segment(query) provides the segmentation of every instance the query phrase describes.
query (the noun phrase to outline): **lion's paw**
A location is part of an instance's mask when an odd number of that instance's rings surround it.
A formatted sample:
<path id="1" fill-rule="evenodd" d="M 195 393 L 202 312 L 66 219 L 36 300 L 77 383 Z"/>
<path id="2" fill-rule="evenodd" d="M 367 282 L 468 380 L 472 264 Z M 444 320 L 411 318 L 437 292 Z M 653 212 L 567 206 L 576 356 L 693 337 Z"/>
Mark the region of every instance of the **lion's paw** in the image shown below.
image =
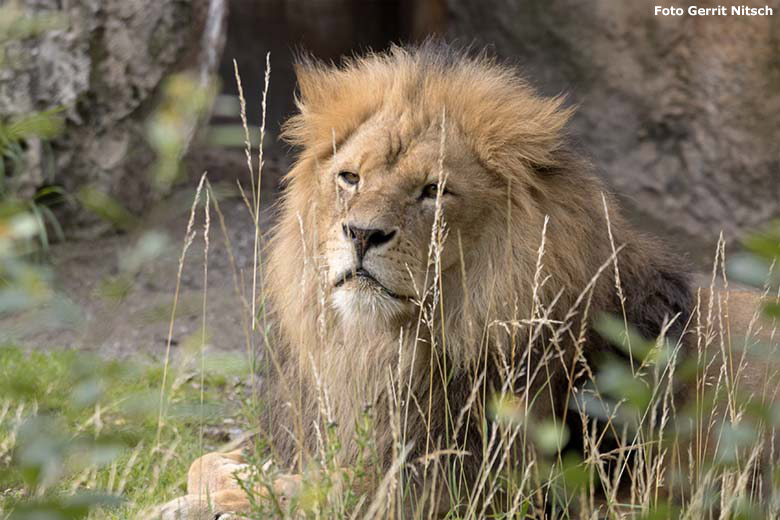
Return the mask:
<path id="1" fill-rule="evenodd" d="M 185 495 L 172 500 L 164 504 L 144 513 L 136 518 L 139 520 L 212 520 L 216 517 L 227 520 L 231 517 L 226 514 L 220 514 L 215 512 L 210 508 L 208 503 L 199 496 L 195 495 Z"/>

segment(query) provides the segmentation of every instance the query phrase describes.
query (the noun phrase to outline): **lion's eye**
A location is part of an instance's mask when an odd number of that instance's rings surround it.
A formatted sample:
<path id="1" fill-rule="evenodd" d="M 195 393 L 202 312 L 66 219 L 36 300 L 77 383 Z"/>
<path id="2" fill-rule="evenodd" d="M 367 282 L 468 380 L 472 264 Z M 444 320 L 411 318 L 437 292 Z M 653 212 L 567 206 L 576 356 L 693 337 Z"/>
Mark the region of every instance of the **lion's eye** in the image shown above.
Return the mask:
<path id="1" fill-rule="evenodd" d="M 346 171 L 343 171 L 338 174 L 338 178 L 344 183 L 350 186 L 354 186 L 358 184 L 360 179 L 359 175 L 355 173 Z"/>
<path id="2" fill-rule="evenodd" d="M 420 198 L 423 199 L 435 199 L 437 196 L 439 191 L 439 187 L 438 183 L 432 183 L 425 186 L 422 191 Z M 450 191 L 445 188 L 442 193 L 442 195 L 448 194 Z"/>

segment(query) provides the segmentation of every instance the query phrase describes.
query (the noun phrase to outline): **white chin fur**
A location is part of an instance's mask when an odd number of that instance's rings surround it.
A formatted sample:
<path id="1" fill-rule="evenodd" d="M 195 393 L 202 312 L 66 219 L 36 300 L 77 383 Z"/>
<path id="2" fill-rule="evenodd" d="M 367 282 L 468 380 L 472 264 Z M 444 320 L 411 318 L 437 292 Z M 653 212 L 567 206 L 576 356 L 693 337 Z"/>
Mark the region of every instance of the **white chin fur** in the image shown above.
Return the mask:
<path id="1" fill-rule="evenodd" d="M 376 326 L 386 325 L 403 312 L 405 307 L 405 302 L 400 301 L 378 290 L 374 291 L 363 288 L 340 287 L 331 294 L 332 303 L 342 323 L 352 327 L 358 326 L 362 328 L 372 328 Z"/>

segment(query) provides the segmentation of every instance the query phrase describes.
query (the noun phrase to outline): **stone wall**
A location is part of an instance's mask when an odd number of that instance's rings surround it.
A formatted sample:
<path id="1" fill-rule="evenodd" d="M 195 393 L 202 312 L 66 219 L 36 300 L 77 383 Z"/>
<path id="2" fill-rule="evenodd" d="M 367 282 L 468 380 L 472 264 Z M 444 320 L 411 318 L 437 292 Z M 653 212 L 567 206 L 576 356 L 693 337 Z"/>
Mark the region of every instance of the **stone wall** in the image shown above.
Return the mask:
<path id="1" fill-rule="evenodd" d="M 64 133 L 51 143 L 29 142 L 26 169 L 13 173 L 9 180 L 12 190 L 29 197 L 38 187 L 51 184 L 63 186 L 67 193 L 73 194 L 87 184 L 114 197 L 132 211 L 140 211 L 151 198 L 149 171 L 154 158 L 147 144 L 145 127 L 149 114 L 155 109 L 160 85 L 169 73 L 186 70 L 193 71 L 198 76 L 215 72 L 223 44 L 225 9 L 215 9 L 223 1 L 201 0 L 184 2 L 176 0 L 80 0 L 68 2 L 53 0 L 23 0 L 19 5 L 32 15 L 55 17 L 57 27 L 38 36 L 14 42 L 7 49 L 7 58 L 0 73 L 0 112 L 4 117 L 61 106 L 66 124 Z M 74 223 L 89 226 L 95 218 L 75 205 L 70 208 Z"/>
<path id="2" fill-rule="evenodd" d="M 621 194 L 641 224 L 686 241 L 683 249 L 711 256 L 720 229 L 730 240 L 780 215 L 780 5 L 776 1 L 774 17 L 710 16 L 655 17 L 653 1 L 571 0 L 446 0 L 450 37 L 492 47 L 496 53 L 519 64 L 530 82 L 547 94 L 567 93 L 571 103 L 580 106 L 570 130 L 574 140 L 593 160 L 613 188 Z M 716 6 L 717 2 L 705 1 L 696 3 L 702 7 Z M 764 0 L 747 4 L 764 6 Z"/>

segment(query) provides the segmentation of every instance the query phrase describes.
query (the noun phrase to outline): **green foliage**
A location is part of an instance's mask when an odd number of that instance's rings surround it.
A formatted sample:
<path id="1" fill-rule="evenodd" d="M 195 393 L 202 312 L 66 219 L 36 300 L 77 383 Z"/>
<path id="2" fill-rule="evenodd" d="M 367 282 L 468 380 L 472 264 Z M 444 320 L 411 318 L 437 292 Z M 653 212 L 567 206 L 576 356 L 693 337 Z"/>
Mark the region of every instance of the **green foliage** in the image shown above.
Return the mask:
<path id="1" fill-rule="evenodd" d="M 4 119 L 0 119 L 0 198 L 12 196 L 7 183 L 8 175 L 24 173 L 24 155 L 26 142 L 30 139 L 50 140 L 60 134 L 63 128 L 63 123 L 60 115 L 61 109 L 52 109 L 40 112 L 33 112 Z"/>
<path id="2" fill-rule="evenodd" d="M 201 407 L 198 387 L 187 383 L 192 366 L 174 367 L 175 375 L 170 381 L 165 405 L 167 412 L 158 447 L 156 438 L 160 395 L 150 389 L 159 387 L 163 379 L 159 365 L 134 364 L 127 361 L 107 361 L 74 351 L 28 352 L 8 346 L 0 348 L 0 440 L 0 490 L 18 490 L 15 494 L 0 493 L 0 518 L 22 519 L 39 518 L 85 518 L 92 512 L 101 512 L 96 518 L 125 518 L 131 512 L 181 493 L 181 478 L 191 460 L 198 455 L 199 423 L 220 422 L 227 406 L 218 406 L 221 389 L 217 383 L 227 377 L 244 377 L 223 370 L 224 363 L 208 363 L 212 369 L 205 375 L 206 401 Z"/>
<path id="3" fill-rule="evenodd" d="M 209 370 L 196 378 L 191 342 L 183 342 L 179 350 L 182 357 L 164 367 L 126 361 L 108 361 L 81 353 L 60 350 L 27 352 L 12 346 L 0 347 L 0 519 L 30 519 L 129 518 L 145 507 L 181 494 L 184 474 L 190 462 L 206 449 L 217 447 L 200 428 L 223 421 L 225 409 L 239 409 L 239 405 L 221 406 L 226 384 L 246 377 L 236 360 L 223 356 L 208 361 Z M 18 176 L 24 175 L 30 143 L 41 142 L 46 154 L 47 142 L 65 131 L 61 108 L 0 116 L 0 321 L 32 324 L 36 332 L 65 320 L 77 327 L 78 309 L 57 291 L 51 270 L 40 259 L 53 237 L 64 237 L 56 216 L 46 203 L 50 200 L 69 196 L 56 186 L 44 186 L 32 195 L 14 192 Z M 162 110 L 150 119 L 150 141 L 160 157 L 154 185 L 164 191 L 175 179 L 182 154 L 210 103 L 211 93 L 183 75 L 169 79 L 164 89 Z M 133 290 L 133 279 L 147 261 L 168 251 L 168 238 L 152 230 L 136 234 L 137 242 L 124 250 L 117 273 L 102 283 L 100 293 L 118 302 Z M 15 67 L 14 44 L 61 25 L 58 19 L 36 16 L 12 3 L 0 7 L 0 67 Z M 75 198 L 122 230 L 136 229 L 139 220 L 124 209 L 119 202 L 91 187 L 84 187 Z M 0 346 L 12 336 L 13 330 L 0 330 Z"/>
<path id="4" fill-rule="evenodd" d="M 104 192 L 90 186 L 86 186 L 80 190 L 77 197 L 83 206 L 90 210 L 98 216 L 112 224 L 116 228 L 122 230 L 129 230 L 138 223 L 137 219 L 129 212 L 116 200 Z"/>
<path id="5" fill-rule="evenodd" d="M 208 86 L 201 85 L 191 76 L 184 74 L 176 74 L 167 79 L 163 87 L 163 98 L 160 106 L 148 123 L 148 131 L 149 141 L 156 153 L 157 165 L 154 174 L 154 187 L 165 192 L 178 177 L 182 157 L 193 139 L 195 130 L 211 105 L 215 96 L 214 85 Z"/>
<path id="6" fill-rule="evenodd" d="M 8 266 L 3 266 L 3 261 L 8 259 L 10 254 L 9 243 L 13 243 L 19 253 L 20 242 L 25 241 L 22 255 L 37 247 L 48 248 L 50 231 L 61 237 L 62 231 L 56 218 L 44 201 L 54 195 L 61 195 L 57 188 L 43 187 L 27 198 L 14 191 L 9 181 L 10 177 L 24 175 L 27 145 L 32 140 L 48 141 L 56 137 L 63 131 L 64 126 L 60 107 L 47 110 L 26 112 L 6 117 L 0 115 L 0 287 L 2 287 L 2 270 L 8 271 Z M 59 26 L 59 20 L 51 17 L 32 16 L 13 3 L 0 6 L 0 68 L 7 66 L 6 51 L 8 44 L 28 38 Z M 31 239 L 38 242 L 34 245 L 30 244 Z"/>
<path id="7" fill-rule="evenodd" d="M 771 287 L 776 289 L 780 284 L 780 270 L 776 265 L 780 255 L 780 222 L 774 222 L 761 231 L 749 236 L 743 241 L 744 251 L 731 257 L 728 265 L 729 275 L 738 281 L 757 288 Z M 770 315 L 777 316 L 777 303 L 769 303 L 767 309 Z"/>

